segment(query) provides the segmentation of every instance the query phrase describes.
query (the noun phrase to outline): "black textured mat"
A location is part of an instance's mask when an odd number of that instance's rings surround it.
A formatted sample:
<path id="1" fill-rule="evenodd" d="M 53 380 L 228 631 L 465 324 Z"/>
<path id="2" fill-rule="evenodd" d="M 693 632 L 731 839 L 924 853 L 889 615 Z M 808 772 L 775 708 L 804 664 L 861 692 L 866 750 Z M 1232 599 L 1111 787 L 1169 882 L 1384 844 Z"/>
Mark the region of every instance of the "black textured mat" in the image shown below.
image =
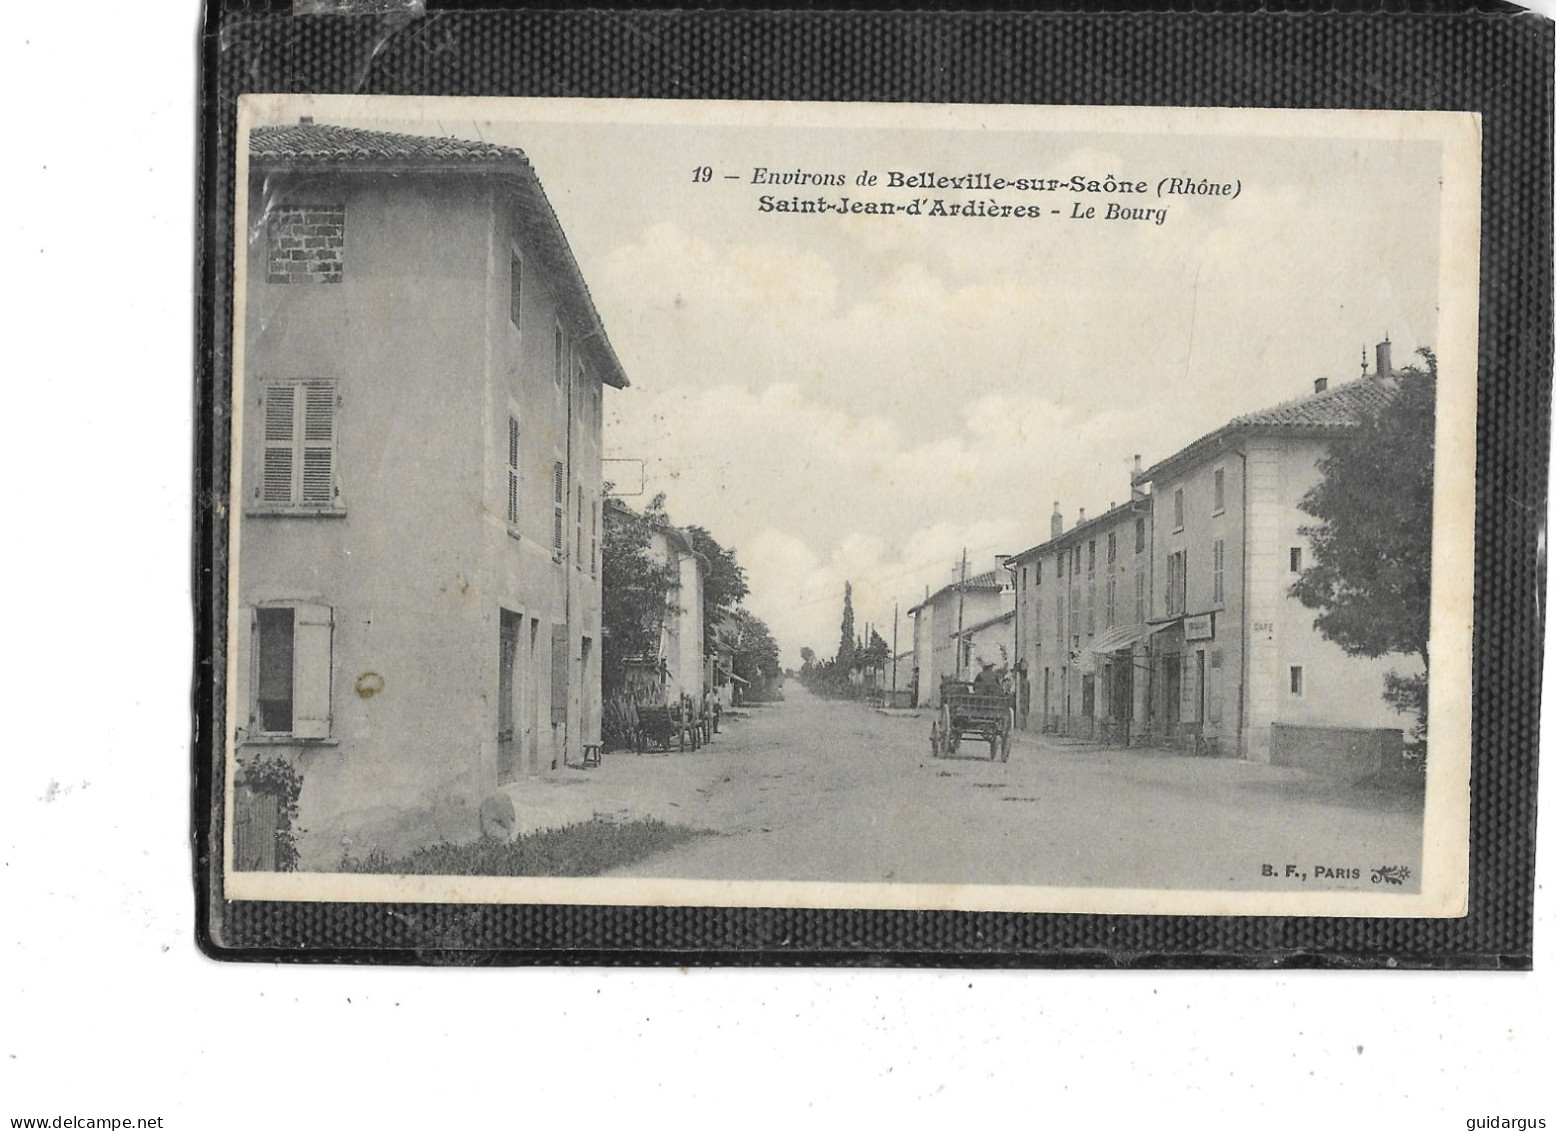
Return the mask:
<path id="1" fill-rule="evenodd" d="M 1233 11 L 1079 13 L 818 11 L 467 11 L 433 3 L 426 18 L 291 16 L 289 6 L 212 1 L 203 38 L 198 504 L 194 839 L 200 945 L 216 957 L 350 961 L 857 964 L 1527 967 L 1530 962 L 1544 566 L 1538 547 L 1546 508 L 1551 362 L 1551 23 L 1510 8 L 1419 5 L 1412 11 Z M 1454 920 L 1175 917 L 646 908 L 265 903 L 224 901 L 220 873 L 220 749 L 225 551 L 220 509 L 227 492 L 234 135 L 237 95 L 270 92 L 1311 107 L 1478 110 L 1484 115 L 1483 230 L 1480 310 L 1471 874 L 1469 916 Z"/>

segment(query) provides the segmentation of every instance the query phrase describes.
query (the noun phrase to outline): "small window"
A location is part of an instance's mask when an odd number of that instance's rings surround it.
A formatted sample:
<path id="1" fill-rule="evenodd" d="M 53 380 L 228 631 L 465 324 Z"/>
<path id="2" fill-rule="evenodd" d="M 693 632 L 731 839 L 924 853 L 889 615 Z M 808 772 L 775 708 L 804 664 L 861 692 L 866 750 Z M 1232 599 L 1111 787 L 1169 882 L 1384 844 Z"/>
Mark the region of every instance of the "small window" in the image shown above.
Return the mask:
<path id="1" fill-rule="evenodd" d="M 294 684 L 294 610 L 290 608 L 264 608 L 258 610 L 256 616 L 257 675 L 255 697 L 255 726 L 263 733 L 289 734 L 292 728 Z"/>
<path id="2" fill-rule="evenodd" d="M 1179 531 L 1183 529 L 1185 524 L 1184 513 L 1184 493 L 1182 487 L 1174 490 L 1173 502 L 1174 530 Z"/>
<path id="3" fill-rule="evenodd" d="M 1106 585 L 1105 628 L 1113 628 L 1116 623 L 1116 577 L 1111 576 L 1107 578 Z"/>
<path id="4" fill-rule="evenodd" d="M 1072 562 L 1072 576 L 1078 576 L 1080 572 L 1082 548 L 1078 543 L 1073 549 Z"/>
<path id="5" fill-rule="evenodd" d="M 1097 545 L 1095 540 L 1090 540 L 1087 546 L 1087 568 L 1088 576 L 1094 575 L 1096 567 L 1097 553 L 1096 554 Z"/>
<path id="6" fill-rule="evenodd" d="M 1095 584 L 1088 584 L 1086 591 L 1086 606 L 1085 629 L 1088 634 L 1094 634 L 1096 630 L 1095 601 Z"/>
<path id="7" fill-rule="evenodd" d="M 1062 552 L 1058 554 L 1056 561 L 1056 577 L 1062 579 L 1065 575 L 1065 566 L 1066 554 Z"/>
<path id="8" fill-rule="evenodd" d="M 1117 536 L 1116 532 L 1110 532 L 1107 537 L 1107 562 L 1110 566 L 1116 563 L 1117 557 Z"/>
<path id="9" fill-rule="evenodd" d="M 507 520 L 510 525 L 517 525 L 519 520 L 520 480 L 520 431 L 519 422 L 516 416 L 510 415 L 508 425 L 507 470 Z"/>
<path id="10" fill-rule="evenodd" d="M 1042 559 L 1038 558 L 1034 565 L 1035 572 L 1034 577 L 1034 584 L 1038 586 L 1042 585 Z"/>
<path id="11" fill-rule="evenodd" d="M 1225 510 L 1225 470 L 1217 468 L 1214 473 L 1214 513 L 1219 514 Z"/>
<path id="12" fill-rule="evenodd" d="M 336 466 L 336 414 L 338 399 L 334 381 L 310 381 L 302 382 L 267 382 L 261 395 L 263 438 L 262 468 L 255 491 L 256 501 L 265 507 L 328 508 L 337 505 Z"/>
<path id="13" fill-rule="evenodd" d="M 1144 518 L 1137 518 L 1135 521 L 1135 552 L 1137 555 L 1145 552 L 1146 536 L 1146 523 Z"/>
<path id="14" fill-rule="evenodd" d="M 1299 547 L 1291 547 L 1289 553 L 1289 568 L 1291 573 L 1301 573 L 1303 569 L 1302 560 L 1302 549 Z"/>
<path id="15" fill-rule="evenodd" d="M 1144 573 L 1140 572 L 1135 575 L 1135 623 L 1143 624 L 1146 618 L 1146 589 L 1145 585 L 1146 577 Z"/>
<path id="16" fill-rule="evenodd" d="M 514 327 L 522 328 L 522 261 L 516 252 L 511 255 L 510 274 L 510 320 Z"/>
<path id="17" fill-rule="evenodd" d="M 1304 668 L 1298 664 L 1289 668 L 1289 680 L 1290 694 L 1295 697 L 1302 697 L 1304 693 Z"/>
<path id="18" fill-rule="evenodd" d="M 252 635 L 254 651 L 252 671 L 253 686 L 250 724 L 256 735 L 318 740 L 330 736 L 333 613 L 330 607 L 299 603 L 258 608 L 254 612 Z"/>

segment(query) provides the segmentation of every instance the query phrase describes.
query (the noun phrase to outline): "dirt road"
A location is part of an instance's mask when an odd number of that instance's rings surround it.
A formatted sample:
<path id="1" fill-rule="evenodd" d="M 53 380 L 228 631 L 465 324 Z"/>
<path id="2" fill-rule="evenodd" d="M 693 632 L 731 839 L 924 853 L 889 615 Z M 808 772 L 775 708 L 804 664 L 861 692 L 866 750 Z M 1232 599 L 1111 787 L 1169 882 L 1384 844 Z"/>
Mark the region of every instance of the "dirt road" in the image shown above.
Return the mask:
<path id="1" fill-rule="evenodd" d="M 1356 790 L 1294 770 L 1150 750 L 1061 745 L 1020 734 L 1007 764 L 988 761 L 986 743 L 965 743 L 957 759 L 931 758 L 928 716 L 885 715 L 857 704 L 819 700 L 791 682 L 782 705 L 752 709 L 728 724 L 715 743 L 694 754 L 609 757 L 599 780 L 596 811 L 657 817 L 722 833 L 633 865 L 618 874 L 707 879 L 963 883 L 1291 890 L 1318 885 L 1315 869 L 1358 870 L 1354 882 L 1323 880 L 1325 890 L 1368 890 L 1373 867 L 1402 864 L 1419 874 L 1422 823 L 1419 798 Z M 1286 873 L 1289 864 L 1309 881 Z"/>

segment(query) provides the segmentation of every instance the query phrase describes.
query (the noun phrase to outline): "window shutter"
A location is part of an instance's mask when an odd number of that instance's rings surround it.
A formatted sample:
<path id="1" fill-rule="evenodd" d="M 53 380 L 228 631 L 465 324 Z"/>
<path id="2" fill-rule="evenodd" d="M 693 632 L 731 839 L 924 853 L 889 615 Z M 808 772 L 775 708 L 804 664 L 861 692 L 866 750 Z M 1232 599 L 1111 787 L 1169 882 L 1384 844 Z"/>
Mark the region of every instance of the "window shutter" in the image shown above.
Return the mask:
<path id="1" fill-rule="evenodd" d="M 333 610 L 327 605 L 298 604 L 295 610 L 294 661 L 294 713 L 293 732 L 296 738 L 329 738 L 331 731 L 331 702 Z"/>
<path id="2" fill-rule="evenodd" d="M 552 626 L 551 691 L 551 717 L 553 726 L 565 724 L 567 718 L 569 661 L 568 627 L 565 623 Z"/>
<path id="3" fill-rule="evenodd" d="M 261 497 L 263 502 L 285 504 L 292 502 L 293 487 L 295 435 L 295 385 L 269 385 L 264 394 L 264 440 Z"/>
<path id="4" fill-rule="evenodd" d="M 559 561 L 564 552 L 565 504 L 566 499 L 565 484 L 565 467 L 562 461 L 555 461 L 553 467 L 553 552 Z"/>
<path id="5" fill-rule="evenodd" d="M 517 418 L 509 417 L 507 483 L 507 521 L 511 524 L 517 524 L 519 515 L 519 448 L 520 432 Z"/>
<path id="6" fill-rule="evenodd" d="M 334 453 L 336 393 L 332 384 L 307 384 L 305 388 L 303 435 L 301 501 L 304 505 L 329 506 L 334 496 Z"/>

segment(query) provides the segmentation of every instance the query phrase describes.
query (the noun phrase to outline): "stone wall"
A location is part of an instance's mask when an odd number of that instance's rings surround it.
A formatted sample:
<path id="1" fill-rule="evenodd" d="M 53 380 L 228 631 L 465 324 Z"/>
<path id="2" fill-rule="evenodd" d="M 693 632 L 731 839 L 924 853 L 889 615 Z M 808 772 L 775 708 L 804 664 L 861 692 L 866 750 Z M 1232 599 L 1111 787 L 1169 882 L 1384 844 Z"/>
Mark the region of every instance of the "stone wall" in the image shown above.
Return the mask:
<path id="1" fill-rule="evenodd" d="M 1403 757 L 1403 731 L 1398 729 L 1303 726 L 1276 723 L 1271 725 L 1271 764 L 1295 767 L 1325 776 L 1351 781 L 1358 781 L 1400 767 Z"/>

